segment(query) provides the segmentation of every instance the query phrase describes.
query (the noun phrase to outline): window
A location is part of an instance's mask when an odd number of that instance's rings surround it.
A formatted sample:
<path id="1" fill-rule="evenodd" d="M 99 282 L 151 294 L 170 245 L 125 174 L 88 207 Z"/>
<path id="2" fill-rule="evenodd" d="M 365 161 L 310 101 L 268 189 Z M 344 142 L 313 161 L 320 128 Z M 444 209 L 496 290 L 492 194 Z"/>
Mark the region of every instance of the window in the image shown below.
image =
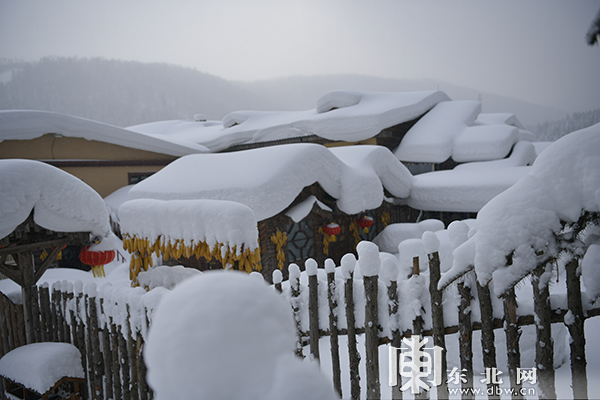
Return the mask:
<path id="1" fill-rule="evenodd" d="M 128 184 L 136 184 L 142 181 L 155 173 L 156 172 L 130 172 L 132 173 L 128 173 Z"/>
<path id="2" fill-rule="evenodd" d="M 300 221 L 300 222 L 291 224 L 288 228 L 287 235 L 288 241 L 287 239 L 288 254 L 289 262 L 293 262 L 298 260 L 302 260 L 310 257 L 314 257 L 315 252 L 314 250 L 313 221 L 309 219 Z"/>

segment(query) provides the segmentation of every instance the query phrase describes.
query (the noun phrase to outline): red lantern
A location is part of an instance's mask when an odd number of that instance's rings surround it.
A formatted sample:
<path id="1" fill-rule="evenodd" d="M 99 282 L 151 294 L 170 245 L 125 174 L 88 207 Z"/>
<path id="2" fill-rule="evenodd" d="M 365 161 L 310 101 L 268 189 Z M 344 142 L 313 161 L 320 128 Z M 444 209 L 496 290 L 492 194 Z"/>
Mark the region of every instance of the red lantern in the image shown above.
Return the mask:
<path id="1" fill-rule="evenodd" d="M 358 225 L 363 229 L 363 233 L 368 233 L 368 229 L 373 225 L 374 221 L 372 217 L 366 216 L 364 216 L 358 220 Z"/>
<path id="2" fill-rule="evenodd" d="M 79 258 L 82 263 L 92 266 L 93 273 L 95 277 L 105 276 L 104 269 L 104 265 L 109 263 L 113 261 L 115 257 L 115 250 L 101 251 L 91 251 L 88 245 L 82 249 L 79 255 Z"/>
<path id="3" fill-rule="evenodd" d="M 324 233 L 328 235 L 333 236 L 338 235 L 340 232 L 341 234 L 341 228 L 338 224 L 334 223 L 330 223 L 324 227 Z"/>

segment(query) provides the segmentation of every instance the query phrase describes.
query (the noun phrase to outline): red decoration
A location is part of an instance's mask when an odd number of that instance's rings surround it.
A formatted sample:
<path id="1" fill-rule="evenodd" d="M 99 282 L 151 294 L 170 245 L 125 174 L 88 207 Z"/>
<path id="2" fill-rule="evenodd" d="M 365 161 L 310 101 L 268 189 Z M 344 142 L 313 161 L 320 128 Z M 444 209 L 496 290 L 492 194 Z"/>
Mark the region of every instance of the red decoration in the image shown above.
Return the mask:
<path id="1" fill-rule="evenodd" d="M 341 228 L 338 224 L 334 223 L 330 223 L 324 227 L 324 233 L 328 235 L 333 236 L 338 235 L 340 232 L 341 234 Z"/>
<path id="2" fill-rule="evenodd" d="M 94 266 L 98 266 L 107 264 L 114 260 L 115 256 L 115 250 L 103 251 L 90 251 L 89 246 L 83 248 L 79 254 L 79 258 L 81 262 L 87 265 Z"/>
<path id="3" fill-rule="evenodd" d="M 374 222 L 373 218 L 368 216 L 364 216 L 358 220 L 358 225 L 362 228 L 368 228 L 372 226 Z"/>

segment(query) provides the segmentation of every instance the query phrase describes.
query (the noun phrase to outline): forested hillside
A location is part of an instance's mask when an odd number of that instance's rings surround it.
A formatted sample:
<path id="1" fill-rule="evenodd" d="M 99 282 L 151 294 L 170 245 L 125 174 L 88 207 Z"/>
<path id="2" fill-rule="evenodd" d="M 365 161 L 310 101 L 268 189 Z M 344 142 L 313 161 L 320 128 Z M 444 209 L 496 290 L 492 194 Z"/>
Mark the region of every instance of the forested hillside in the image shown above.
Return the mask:
<path id="1" fill-rule="evenodd" d="M 591 111 L 573 113 L 565 118 L 553 121 L 547 121 L 529 129 L 536 134 L 537 139 L 540 141 L 554 141 L 565 135 L 574 131 L 578 130 L 600 123 L 600 109 L 590 110 Z"/>
<path id="2" fill-rule="evenodd" d="M 270 108 L 271 104 L 237 85 L 223 79 L 191 69 L 167 64 L 151 64 L 95 58 L 91 59 L 65 58 L 45 58 L 33 63 L 5 64 L 0 67 L 0 109 L 33 109 L 65 113 L 120 126 L 126 126 L 159 120 L 190 118 L 199 112 L 211 119 L 220 119 L 229 112 L 242 109 L 255 108 L 255 106 Z"/>
<path id="3" fill-rule="evenodd" d="M 443 90 L 454 100 L 482 100 L 483 112 L 503 112 L 514 113 L 524 125 L 530 126 L 565 117 L 566 112 L 516 99 L 492 94 L 433 80 L 388 79 L 359 75 L 294 76 L 253 82 L 240 82 L 230 81 L 192 69 L 168 64 L 146 63 L 95 58 L 44 58 L 36 62 L 9 62 L 0 60 L 0 109 L 32 109 L 58 112 L 91 119 L 124 127 L 159 120 L 192 118 L 197 113 L 205 114 L 209 119 L 220 120 L 229 112 L 243 110 L 305 110 L 313 108 L 320 97 L 333 90 L 380 91 L 400 91 Z"/>

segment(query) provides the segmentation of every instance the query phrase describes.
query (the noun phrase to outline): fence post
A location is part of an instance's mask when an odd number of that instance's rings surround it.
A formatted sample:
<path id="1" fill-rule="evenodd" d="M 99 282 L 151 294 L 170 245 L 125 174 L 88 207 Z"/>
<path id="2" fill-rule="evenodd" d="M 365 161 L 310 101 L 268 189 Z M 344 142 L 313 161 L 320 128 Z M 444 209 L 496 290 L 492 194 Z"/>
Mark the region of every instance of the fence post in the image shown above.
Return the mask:
<path id="1" fill-rule="evenodd" d="M 121 381 L 121 366 L 119 354 L 119 339 L 120 333 L 112 317 L 110 317 L 110 328 L 111 332 L 110 337 L 110 341 L 112 358 L 112 365 L 111 369 L 113 374 L 113 384 L 114 398 L 118 399 L 122 398 L 122 387 L 123 385 Z"/>
<path id="2" fill-rule="evenodd" d="M 318 279 L 317 274 L 318 272 L 317 263 L 314 259 L 310 258 L 305 261 L 305 268 L 308 276 L 309 286 L 309 323 L 310 345 L 310 353 L 313 359 L 319 362 L 319 322 L 318 299 Z"/>
<path id="3" fill-rule="evenodd" d="M 520 395 L 521 384 L 517 380 L 518 367 L 520 369 L 520 356 L 519 337 L 520 339 L 519 328 L 517 322 L 517 303 L 514 288 L 511 288 L 506 294 L 503 301 L 504 309 L 505 329 L 507 353 L 509 376 L 513 395 L 512 396 L 513 399 L 520 399 L 524 397 Z"/>
<path id="4" fill-rule="evenodd" d="M 494 321 L 493 307 L 492 304 L 490 290 L 488 285 L 483 286 L 477 281 L 477 291 L 480 308 L 481 322 L 481 342 L 483 353 L 483 364 L 487 371 L 493 371 L 497 369 L 495 346 Z M 492 393 L 496 393 L 500 390 L 498 385 L 488 380 L 488 390 L 492 390 Z"/>
<path id="5" fill-rule="evenodd" d="M 130 360 L 129 364 L 130 368 L 130 385 L 131 397 L 136 400 L 139 399 L 139 386 L 138 382 L 137 359 L 137 351 L 136 347 L 137 341 L 136 335 L 134 327 L 131 323 L 131 312 L 130 305 L 128 304 L 126 305 L 127 313 L 127 320 L 129 327 L 129 334 L 127 337 L 127 344 Z"/>
<path id="6" fill-rule="evenodd" d="M 274 287 L 278 293 L 282 293 L 282 286 L 283 276 L 281 270 L 277 269 L 273 271 L 272 276 Z"/>
<path id="7" fill-rule="evenodd" d="M 334 388 L 340 397 L 342 397 L 341 378 L 338 332 L 338 321 L 337 308 L 338 306 L 336 288 L 335 269 L 335 262 L 331 259 L 325 259 L 325 268 L 327 275 L 327 286 L 328 292 L 329 314 L 330 344 L 331 357 L 332 359 L 332 371 Z"/>
<path id="8" fill-rule="evenodd" d="M 460 362 L 461 368 L 465 375 L 466 380 L 464 388 L 473 388 L 473 363 L 472 340 L 471 302 L 472 301 L 471 288 L 466 282 L 462 281 L 457 284 L 458 292 L 460 296 L 460 302 L 458 310 L 459 336 L 459 346 Z M 464 390 L 462 394 L 462 399 L 470 399 L 474 398 L 474 394 Z"/>
<path id="9" fill-rule="evenodd" d="M 429 289 L 431 302 L 432 318 L 432 329 L 434 345 L 446 350 L 445 339 L 445 330 L 443 310 L 443 292 L 438 289 L 438 284 L 441 276 L 439 252 L 440 242 L 436 234 L 428 231 L 422 235 L 422 240 L 429 263 L 429 270 L 430 276 Z M 442 379 L 441 384 L 437 386 L 438 399 L 448 397 L 448 388 L 446 379 Z M 446 351 L 441 352 L 441 369 L 443 375 L 447 370 L 447 364 Z"/>
<path id="10" fill-rule="evenodd" d="M 35 284 L 31 286 L 31 300 L 32 320 L 33 334 L 35 342 L 41 342 L 42 340 L 40 314 L 39 297 L 38 288 Z"/>
<path id="11" fill-rule="evenodd" d="M 296 351 L 295 352 L 298 357 L 303 357 L 302 332 L 301 326 L 300 307 L 300 297 L 301 293 L 300 288 L 300 270 L 297 264 L 291 263 L 288 267 L 291 297 L 290 301 L 292 308 L 295 323 L 296 327 L 297 337 Z"/>
<path id="12" fill-rule="evenodd" d="M 52 336 L 51 340 L 54 342 L 58 342 L 62 341 L 60 335 L 59 329 L 60 323 L 60 316 L 59 303 L 60 305 L 59 296 L 59 288 L 60 282 L 54 282 L 51 287 L 51 326 L 50 331 Z"/>
<path id="13" fill-rule="evenodd" d="M 345 299 L 345 311 L 347 323 L 347 335 L 349 359 L 349 366 L 351 389 L 351 399 L 356 400 L 360 399 L 360 375 L 359 371 L 360 355 L 357 350 L 356 329 L 353 288 L 354 286 L 353 275 L 356 263 L 356 259 L 353 254 L 349 253 L 342 257 L 341 262 L 342 271 L 344 279 Z"/>
<path id="14" fill-rule="evenodd" d="M 42 341 L 46 342 L 51 341 L 51 316 L 50 305 L 49 288 L 48 283 L 43 283 L 39 288 L 38 292 L 40 300 L 40 309 L 41 327 Z"/>
<path id="15" fill-rule="evenodd" d="M 114 398 L 113 395 L 113 384 L 112 363 L 113 365 L 112 354 L 110 344 L 110 327 L 107 314 L 105 309 L 104 302 L 104 298 L 100 297 L 100 309 L 103 316 L 103 326 L 101 327 L 102 341 L 102 351 L 103 355 L 105 376 L 106 390 L 106 398 L 110 399 Z"/>
<path id="16" fill-rule="evenodd" d="M 379 340 L 378 317 L 378 276 L 381 263 L 378 246 L 371 242 L 362 241 L 357 246 L 357 251 L 359 255 L 359 264 L 363 279 L 366 300 L 365 317 L 365 343 L 367 390 L 367 399 L 380 399 L 379 360 L 378 354 Z"/>
<path id="17" fill-rule="evenodd" d="M 553 366 L 554 362 L 553 341 L 551 334 L 551 311 L 549 297 L 549 281 L 551 277 L 551 264 L 545 264 L 537 267 L 533 272 L 532 280 L 534 299 L 534 311 L 536 315 L 536 355 L 535 360 L 538 371 L 539 386 L 541 393 L 539 398 L 556 398 L 555 383 L 555 376 Z"/>
<path id="18" fill-rule="evenodd" d="M 384 259 L 382 263 L 380 275 L 387 288 L 388 300 L 389 327 L 391 335 L 390 350 L 390 357 L 389 374 L 396 370 L 396 375 L 390 383 L 392 390 L 392 399 L 399 400 L 403 398 L 401 389 L 402 385 L 402 379 L 397 370 L 399 364 L 397 358 L 397 354 L 392 353 L 397 351 L 401 346 L 402 335 L 398 325 L 398 317 L 399 301 L 398 296 L 397 281 L 399 270 L 395 263 L 388 259 Z"/>
<path id="19" fill-rule="evenodd" d="M 580 276 L 577 271 L 579 264 L 578 260 L 574 258 L 566 265 L 566 275 L 568 306 L 571 318 L 565 317 L 565 323 L 572 339 L 570 343 L 572 382 L 573 394 L 574 398 L 588 398 L 587 385 L 586 357 L 585 352 L 584 318 L 581 296 Z"/>
<path id="20" fill-rule="evenodd" d="M 90 347 L 90 351 L 88 354 L 90 358 L 91 375 L 93 375 L 93 383 L 91 397 L 93 399 L 103 399 L 104 397 L 103 382 L 104 364 L 100 347 L 98 320 L 98 313 L 96 300 L 97 296 L 96 286 L 94 282 L 86 285 L 86 294 L 88 317 L 88 331 Z"/>

